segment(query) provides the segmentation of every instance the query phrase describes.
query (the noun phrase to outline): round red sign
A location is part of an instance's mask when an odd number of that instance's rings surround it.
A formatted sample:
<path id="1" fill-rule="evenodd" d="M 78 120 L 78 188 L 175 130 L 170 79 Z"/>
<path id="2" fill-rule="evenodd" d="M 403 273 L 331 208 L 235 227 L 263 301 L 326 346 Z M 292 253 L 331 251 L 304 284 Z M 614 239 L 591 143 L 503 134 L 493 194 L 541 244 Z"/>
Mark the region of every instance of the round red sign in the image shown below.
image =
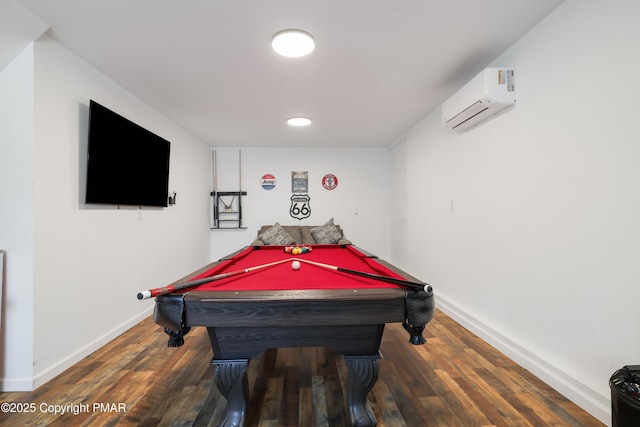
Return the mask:
<path id="1" fill-rule="evenodd" d="M 336 188 L 338 184 L 338 180 L 336 176 L 332 174 L 326 174 L 322 179 L 322 184 L 324 188 L 328 190 L 332 190 Z"/>

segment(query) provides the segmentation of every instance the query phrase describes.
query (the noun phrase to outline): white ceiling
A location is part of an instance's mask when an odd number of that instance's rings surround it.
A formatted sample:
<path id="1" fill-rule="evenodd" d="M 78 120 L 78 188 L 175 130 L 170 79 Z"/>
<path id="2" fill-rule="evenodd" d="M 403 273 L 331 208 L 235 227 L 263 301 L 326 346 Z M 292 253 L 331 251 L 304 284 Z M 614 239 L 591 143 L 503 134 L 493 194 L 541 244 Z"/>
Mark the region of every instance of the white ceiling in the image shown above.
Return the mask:
<path id="1" fill-rule="evenodd" d="M 152 107 L 208 144 L 215 146 L 385 146 L 394 142 L 423 117 L 435 109 L 458 88 L 489 64 L 560 4 L 562 0 L 152 0 L 1 0 L 20 4 L 49 26 L 49 35 Z M 295 59 L 279 57 L 269 48 L 272 34 L 287 28 L 300 28 L 312 33 L 316 41 L 316 49 L 309 57 Z M 291 115 L 305 115 L 315 120 L 310 128 L 289 128 L 284 121 Z"/>

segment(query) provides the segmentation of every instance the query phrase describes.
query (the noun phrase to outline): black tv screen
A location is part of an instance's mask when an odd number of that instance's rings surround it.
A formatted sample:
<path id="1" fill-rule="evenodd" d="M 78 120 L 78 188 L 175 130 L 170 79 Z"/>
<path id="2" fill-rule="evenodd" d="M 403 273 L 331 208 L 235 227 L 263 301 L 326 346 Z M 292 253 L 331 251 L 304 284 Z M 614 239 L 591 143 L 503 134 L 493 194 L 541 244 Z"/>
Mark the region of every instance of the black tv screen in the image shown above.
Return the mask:
<path id="1" fill-rule="evenodd" d="M 88 146 L 86 200 L 86 204 L 99 204 L 167 207 L 168 194 L 170 142 L 158 136 L 92 100 L 90 104 Z"/>

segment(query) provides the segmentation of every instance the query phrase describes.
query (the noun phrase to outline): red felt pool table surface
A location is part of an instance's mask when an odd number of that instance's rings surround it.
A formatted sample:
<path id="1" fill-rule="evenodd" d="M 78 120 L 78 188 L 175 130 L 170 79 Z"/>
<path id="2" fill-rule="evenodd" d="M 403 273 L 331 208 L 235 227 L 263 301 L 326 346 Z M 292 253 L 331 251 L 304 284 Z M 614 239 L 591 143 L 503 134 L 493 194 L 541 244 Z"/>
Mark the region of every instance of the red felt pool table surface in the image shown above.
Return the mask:
<path id="1" fill-rule="evenodd" d="M 402 279 L 403 277 L 380 263 L 378 259 L 367 254 L 350 245 L 310 245 L 311 251 L 300 255 L 285 253 L 283 246 L 261 246 L 244 248 L 226 259 L 190 278 L 190 281 L 226 273 L 234 272 L 283 260 L 292 260 L 278 264 L 206 283 L 188 290 L 193 292 L 212 291 L 242 291 L 305 290 L 356 289 L 369 288 L 398 288 L 397 285 L 305 263 L 305 260 L 366 273 Z M 296 259 L 302 263 L 297 271 L 292 268 L 292 262 Z"/>

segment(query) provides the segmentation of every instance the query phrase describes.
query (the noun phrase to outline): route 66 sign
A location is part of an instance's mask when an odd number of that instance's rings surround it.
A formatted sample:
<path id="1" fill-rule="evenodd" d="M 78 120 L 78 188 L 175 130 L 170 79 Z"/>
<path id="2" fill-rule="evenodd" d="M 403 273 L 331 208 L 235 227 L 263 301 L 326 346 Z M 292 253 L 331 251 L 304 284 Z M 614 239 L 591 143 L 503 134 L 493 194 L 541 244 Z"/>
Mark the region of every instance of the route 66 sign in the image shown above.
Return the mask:
<path id="1" fill-rule="evenodd" d="M 290 216 L 297 219 L 301 220 L 307 218 L 311 215 L 310 204 L 310 197 L 306 194 L 293 194 L 290 199 L 291 199 Z"/>

